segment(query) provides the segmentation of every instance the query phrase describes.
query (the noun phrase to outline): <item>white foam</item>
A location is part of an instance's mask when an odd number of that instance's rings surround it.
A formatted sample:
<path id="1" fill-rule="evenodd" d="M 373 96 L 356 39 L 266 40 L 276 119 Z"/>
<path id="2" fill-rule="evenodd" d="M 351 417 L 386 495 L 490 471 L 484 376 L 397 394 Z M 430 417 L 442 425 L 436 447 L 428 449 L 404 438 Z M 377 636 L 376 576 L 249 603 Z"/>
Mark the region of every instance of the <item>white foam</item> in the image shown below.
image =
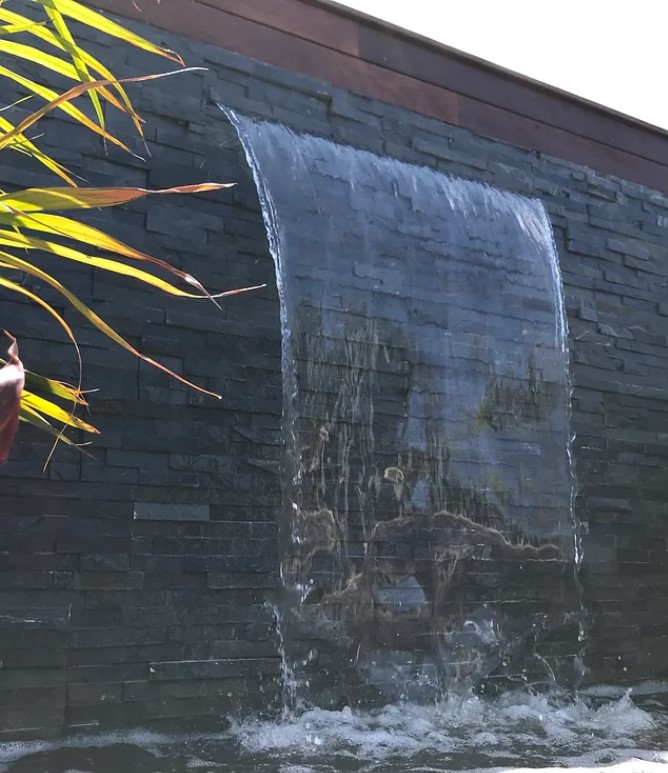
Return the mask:
<path id="1" fill-rule="evenodd" d="M 666 773 L 666 766 L 664 762 L 658 762 L 641 759 L 632 759 L 622 763 L 602 766 L 584 767 L 574 767 L 568 766 L 569 773 L 605 773 L 639 773 Z M 492 769 L 497 773 L 537 773 L 538 769 L 542 773 L 564 773 L 564 767 L 524 768 L 519 767 L 515 768 L 504 768 Z M 490 773 L 490 769 L 486 769 L 484 773 Z"/>
<path id="2" fill-rule="evenodd" d="M 76 736 L 59 740 L 47 741 L 28 741 L 4 742 L 0 743 L 0 765 L 11 763 L 27 756 L 49 751 L 66 748 L 78 748 L 82 749 L 103 748 L 119 743 L 130 744 L 152 752 L 159 746 L 172 740 L 168 736 L 145 730 L 137 730 L 120 733 L 107 733 L 98 735 L 82 736 Z"/>
<path id="3" fill-rule="evenodd" d="M 282 773 L 330 773 L 341 770 L 398 770 L 424 773 L 448 770 L 493 773 L 524 773 L 524 765 L 562 766 L 542 768 L 543 773 L 553 773 L 566 767 L 574 773 L 653 773 L 666 771 L 668 751 L 651 751 L 652 747 L 666 749 L 668 720 L 660 712 L 654 717 L 634 704 L 627 691 L 620 699 L 601 702 L 599 696 L 586 700 L 513 692 L 492 700 L 473 696 L 452 698 L 437 705 L 395 704 L 373 711 L 313 709 L 294 719 L 275 722 L 254 720 L 236 723 L 225 733 L 172 736 L 144 731 L 87 736 L 51 741 L 0 744 L 0 771 L 20 758 L 65 748 L 80 749 L 104 748 L 118 744 L 131 744 L 154 754 L 156 773 L 175 755 L 186 758 L 186 769 L 210 773 L 233 760 L 240 770 L 264 770 L 267 762 Z M 499 760 L 518 767 L 499 768 Z"/>
<path id="4" fill-rule="evenodd" d="M 653 730 L 656 722 L 647 712 L 635 706 L 628 695 L 595 708 L 578 699 L 561 703 L 551 696 L 510 693 L 492 701 L 473 696 L 448 700 L 433 706 L 411 704 L 389 705 L 379 710 L 360 712 L 347 709 L 336 711 L 313 709 L 295 718 L 278 722 L 250 721 L 234 724 L 230 731 L 246 751 L 253 753 L 302 751 L 309 753 L 336 754 L 371 759 L 393 756 L 408 757 L 418 752 L 461 753 L 468 750 L 492 756 L 503 750 L 504 756 L 513 755 L 518 746 L 534 748 L 551 758 L 555 752 L 564 753 L 604 747 L 612 742 L 617 747 L 632 746 L 634 737 Z"/>
<path id="5" fill-rule="evenodd" d="M 201 759 L 197 757 L 191 757 L 186 764 L 187 769 L 196 769 L 207 768 L 211 769 L 216 767 L 217 763 L 213 761 Z"/>

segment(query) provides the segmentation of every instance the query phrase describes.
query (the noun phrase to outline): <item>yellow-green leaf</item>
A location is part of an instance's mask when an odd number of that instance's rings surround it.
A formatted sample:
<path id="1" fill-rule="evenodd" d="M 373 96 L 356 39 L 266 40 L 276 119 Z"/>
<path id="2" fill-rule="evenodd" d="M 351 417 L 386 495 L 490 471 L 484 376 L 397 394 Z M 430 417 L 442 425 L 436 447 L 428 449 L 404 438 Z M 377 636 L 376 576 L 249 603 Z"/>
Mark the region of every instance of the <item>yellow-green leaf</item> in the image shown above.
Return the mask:
<path id="1" fill-rule="evenodd" d="M 26 386 L 30 387 L 31 391 L 39 391 L 82 406 L 87 406 L 88 403 L 80 389 L 60 381 L 42 376 L 31 371 L 24 370 Z M 0 357 L 0 365 L 4 365 L 6 361 Z"/>
<path id="2" fill-rule="evenodd" d="M 26 383 L 33 391 L 39 391 L 67 401 L 76 403 L 78 405 L 87 406 L 88 402 L 85 398 L 81 390 L 73 386 L 60 381 L 42 376 L 31 371 L 25 371 Z"/>
<path id="3" fill-rule="evenodd" d="M 9 147 L 14 150 L 25 153 L 34 158 L 60 177 L 66 182 L 72 186 L 76 186 L 76 184 L 66 168 L 42 151 L 33 143 L 23 135 L 17 135 L 14 140 L 10 143 Z M 14 126 L 7 120 L 0 115 L 0 129 L 8 132 L 13 130 Z"/>
<path id="4" fill-rule="evenodd" d="M 22 400 L 20 409 L 19 420 L 31 424 L 53 436 L 59 441 L 61 441 L 71 446 L 79 446 L 52 425 L 39 413 L 29 406 L 25 405 Z"/>
<path id="5" fill-rule="evenodd" d="M 79 49 L 60 11 L 55 7 L 47 3 L 45 6 L 45 10 L 55 28 L 56 33 L 63 47 L 70 55 L 79 80 L 83 82 L 90 82 L 92 79 L 84 62 Z M 89 92 L 89 96 L 94 107 L 100 127 L 104 128 L 104 116 L 97 92 L 94 90 Z"/>
<path id="6" fill-rule="evenodd" d="M 65 104 L 71 109 L 76 111 L 76 119 L 83 123 L 89 128 L 129 152 L 129 149 L 118 140 L 74 108 L 69 102 L 79 96 L 93 89 L 121 83 L 148 81 L 177 74 L 200 70 L 204 68 L 185 68 L 180 70 L 150 75 L 112 80 L 99 80 L 78 84 L 64 93 L 57 96 L 44 106 L 26 118 L 12 131 L 0 136 L 0 150 L 11 142 L 17 134 L 21 134 L 51 111 Z M 51 91 L 27 79 L 21 79 L 28 84 L 32 84 L 32 89 L 35 93 Z M 5 68 L 0 68 L 15 80 L 20 77 Z"/>
<path id="7" fill-rule="evenodd" d="M 42 22 L 38 23 L 33 21 L 26 20 L 19 23 L 6 24 L 0 27 L 0 36 L 6 36 L 18 34 L 31 31 L 33 27 L 44 23 Z"/>
<path id="8" fill-rule="evenodd" d="M 62 423 L 67 426 L 72 428 L 79 429 L 92 434 L 99 434 L 98 430 L 72 413 L 65 410 L 57 404 L 29 392 L 23 392 L 21 399 L 22 405 L 27 406 L 40 413 Z"/>
<path id="9" fill-rule="evenodd" d="M 201 392 L 220 399 L 220 395 L 205 389 L 199 386 L 176 373 L 158 361 L 141 353 L 76 296 L 54 277 L 31 263 L 4 251 L 0 251 L 0 257 L 5 263 L 40 279 L 48 284 L 64 296 L 75 309 L 94 326 L 113 341 L 137 357 L 161 370 L 188 386 Z"/>
<path id="10" fill-rule="evenodd" d="M 98 12 L 90 9 L 75 0 L 32 0 L 45 7 L 50 7 L 71 18 L 110 36 L 115 37 L 135 47 L 170 59 L 182 65 L 183 59 L 175 52 L 158 46 L 105 17 Z"/>
<path id="11" fill-rule="evenodd" d="M 17 294 L 22 295 L 40 306 L 50 314 L 55 319 L 65 332 L 72 343 L 76 353 L 79 365 L 79 372 L 81 375 L 81 357 L 79 347 L 73 332 L 71 328 L 63 318 L 49 303 L 27 288 L 5 277 L 0 276 L 0 287 L 4 287 Z"/>
<path id="12" fill-rule="evenodd" d="M 95 133 L 103 137 L 127 152 L 131 152 L 127 146 L 93 121 L 80 110 L 70 103 L 71 98 L 101 85 L 109 85 L 104 82 L 98 81 L 78 85 L 63 94 L 59 95 L 55 91 L 22 76 L 10 69 L 0 65 L 0 75 L 15 81 L 37 95 L 49 101 L 47 105 L 26 118 L 12 131 L 0 136 L 0 150 L 10 142 L 15 133 L 22 134 L 28 128 L 52 109 L 59 108 L 68 115 Z"/>
<path id="13" fill-rule="evenodd" d="M 25 59 L 53 71 L 64 77 L 78 81 L 80 77 L 79 72 L 72 64 L 32 46 L 7 40 L 0 39 L 0 51 L 10 56 Z M 100 93 L 119 110 L 125 110 L 114 94 L 107 87 L 99 86 Z M 104 127 L 103 115 L 101 109 L 98 114 L 98 120 L 100 120 L 100 126 Z M 94 97 L 93 102 L 99 104 L 96 92 L 91 92 L 91 96 Z M 90 76 L 86 78 L 90 81 Z"/>
<path id="14" fill-rule="evenodd" d="M 205 192 L 219 190 L 234 185 L 229 183 L 202 183 L 155 190 L 151 190 L 137 187 L 81 188 L 76 189 L 62 188 L 32 188 L 0 195 L 0 210 L 24 213 L 107 207 L 125 204 L 148 195 L 180 194 Z"/>
<path id="15" fill-rule="evenodd" d="M 125 111 L 131 118 L 139 134 L 143 136 L 142 120 L 135 110 L 124 89 L 119 83 L 115 82 L 113 74 L 97 59 L 84 49 L 80 47 L 79 52 L 86 65 L 104 79 L 113 84 L 113 88 L 117 91 L 124 107 L 109 99 L 104 88 L 100 86 L 100 92 L 115 106 Z M 48 44 L 64 51 L 63 45 L 58 37 L 47 27 L 42 23 L 30 25 L 28 20 L 18 14 L 0 7 L 0 19 L 9 22 L 9 26 L 18 29 L 25 25 L 24 31 L 37 37 Z"/>
<path id="16" fill-rule="evenodd" d="M 51 70 L 65 77 L 75 80 L 79 79 L 76 69 L 72 64 L 32 46 L 9 40 L 4 40 L 0 39 L 0 51 L 12 57 L 22 58 Z"/>
<path id="17" fill-rule="evenodd" d="M 0 230 L 0 244 L 22 249 L 36 249 L 54 254 L 60 257 L 89 265 L 95 268 L 126 276 L 141 282 L 171 295 L 186 298 L 200 298 L 208 296 L 186 292 L 164 280 L 140 269 L 116 260 L 90 255 L 55 242 L 27 236 L 20 232 Z"/>

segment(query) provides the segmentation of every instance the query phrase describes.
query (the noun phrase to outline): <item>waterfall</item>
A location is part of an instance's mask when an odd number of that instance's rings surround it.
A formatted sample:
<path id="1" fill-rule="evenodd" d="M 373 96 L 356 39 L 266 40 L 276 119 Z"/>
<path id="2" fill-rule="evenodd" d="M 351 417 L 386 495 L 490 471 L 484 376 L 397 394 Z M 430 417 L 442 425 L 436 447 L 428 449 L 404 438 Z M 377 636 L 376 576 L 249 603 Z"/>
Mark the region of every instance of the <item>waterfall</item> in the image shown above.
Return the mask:
<path id="1" fill-rule="evenodd" d="M 284 504 L 280 528 L 281 573 L 284 593 L 279 612 L 291 707 L 394 698 L 424 699 L 499 673 L 522 675 L 522 657 L 540 640 L 550 640 L 537 661 L 547 662 L 568 649 L 562 628 L 581 611 L 577 570 L 581 552 L 573 505 L 574 483 L 570 453 L 570 388 L 566 323 L 558 261 L 546 212 L 538 201 L 311 136 L 295 134 L 281 125 L 251 120 L 224 109 L 237 131 L 256 183 L 275 265 L 281 305 L 285 456 L 282 479 Z"/>

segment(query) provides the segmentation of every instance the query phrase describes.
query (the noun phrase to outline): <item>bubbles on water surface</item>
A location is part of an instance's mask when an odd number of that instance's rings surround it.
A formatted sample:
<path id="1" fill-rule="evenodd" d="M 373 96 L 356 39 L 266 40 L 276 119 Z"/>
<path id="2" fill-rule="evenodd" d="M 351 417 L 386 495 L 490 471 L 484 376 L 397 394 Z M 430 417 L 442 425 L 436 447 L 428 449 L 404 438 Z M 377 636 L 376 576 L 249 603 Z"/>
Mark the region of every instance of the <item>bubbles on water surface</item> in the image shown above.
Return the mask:
<path id="1" fill-rule="evenodd" d="M 612 688 L 591 689 L 592 694 L 578 698 L 557 692 L 541 695 L 513 691 L 494 699 L 468 695 L 428 705 L 398 702 L 373 711 L 359 711 L 346 707 L 337 711 L 314 709 L 279 721 L 239 720 L 217 734 L 172 736 L 140 731 L 50 741 L 0 744 L 0 773 L 120 773 L 368 773 L 435 773 L 484 770 L 511 773 L 530 769 L 553 770 L 567 768 L 583 773 L 656 773 L 668 764 L 668 719 L 665 696 L 655 694 L 656 686 L 637 689 L 642 707 L 627 693 L 617 698 L 599 697 Z M 662 699 L 664 711 L 657 710 Z"/>
<path id="2" fill-rule="evenodd" d="M 628 694 L 617 700 L 603 703 L 557 695 L 534 695 L 514 691 L 492 701 L 471 695 L 464 698 L 453 698 L 428 706 L 409 703 L 388 705 L 379 710 L 359 712 L 347 707 L 340 711 L 313 709 L 297 717 L 276 723 L 255 720 L 233 724 L 230 733 L 247 753 L 281 755 L 298 753 L 326 758 L 334 756 L 369 761 L 400 759 L 406 762 L 428 758 L 449 765 L 438 770 L 470 768 L 496 766 L 503 760 L 534 765 L 613 746 L 618 749 L 632 749 L 638 738 L 650 736 L 662 722 L 634 704 Z"/>

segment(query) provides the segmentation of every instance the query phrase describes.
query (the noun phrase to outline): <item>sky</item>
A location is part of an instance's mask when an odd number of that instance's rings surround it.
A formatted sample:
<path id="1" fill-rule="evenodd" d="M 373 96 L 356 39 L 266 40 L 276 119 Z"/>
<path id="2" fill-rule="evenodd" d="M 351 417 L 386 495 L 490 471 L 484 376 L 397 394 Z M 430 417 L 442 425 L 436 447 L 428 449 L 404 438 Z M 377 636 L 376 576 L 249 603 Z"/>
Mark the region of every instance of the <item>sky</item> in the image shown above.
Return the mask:
<path id="1" fill-rule="evenodd" d="M 338 0 L 343 4 L 551 85 L 668 130 L 668 0 L 480 0 Z"/>

